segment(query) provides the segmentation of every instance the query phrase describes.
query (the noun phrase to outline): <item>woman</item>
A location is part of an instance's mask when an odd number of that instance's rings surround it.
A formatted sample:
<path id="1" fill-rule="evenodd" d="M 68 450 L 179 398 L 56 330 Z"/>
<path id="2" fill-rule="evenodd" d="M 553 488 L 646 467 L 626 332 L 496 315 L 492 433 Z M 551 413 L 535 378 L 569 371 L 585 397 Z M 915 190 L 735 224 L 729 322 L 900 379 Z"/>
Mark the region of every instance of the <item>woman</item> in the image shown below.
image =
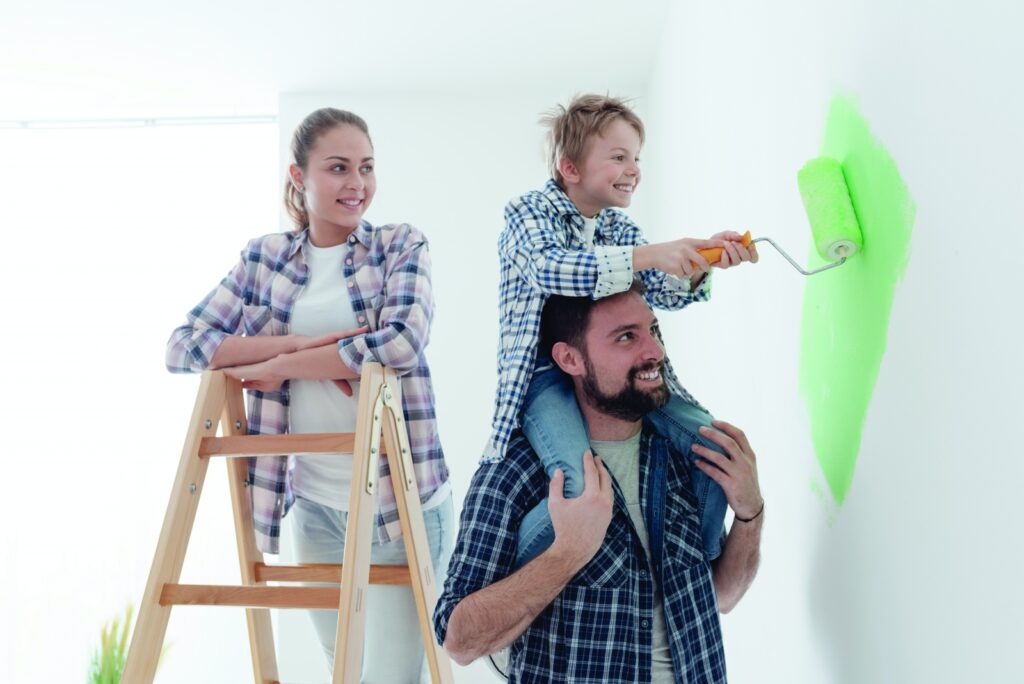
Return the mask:
<path id="1" fill-rule="evenodd" d="M 395 369 L 402 380 L 403 405 L 435 574 L 442 578 L 453 543 L 454 519 L 447 469 L 437 434 L 432 385 L 424 356 L 433 308 L 427 239 L 409 224 L 374 226 L 361 218 L 375 195 L 373 148 L 365 121 L 351 113 L 330 108 L 314 111 L 296 128 L 284 200 L 295 230 L 252 239 L 243 251 L 239 263 L 170 336 L 166 364 L 173 373 L 221 368 L 250 391 L 249 432 L 253 434 L 352 432 L 355 426 L 358 380 L 364 361 L 374 361 Z M 350 458 L 282 456 L 251 459 L 249 473 L 258 546 L 265 552 L 278 553 L 282 518 L 291 510 L 296 558 L 302 563 L 342 563 L 352 467 Z M 419 679 L 423 650 L 411 588 L 374 586 L 368 599 L 375 607 L 367 616 L 363 682 L 413 682 Z M 393 489 L 381 458 L 376 535 L 371 556 L 372 564 L 406 564 Z M 337 611 L 310 611 L 329 664 L 333 664 Z"/>

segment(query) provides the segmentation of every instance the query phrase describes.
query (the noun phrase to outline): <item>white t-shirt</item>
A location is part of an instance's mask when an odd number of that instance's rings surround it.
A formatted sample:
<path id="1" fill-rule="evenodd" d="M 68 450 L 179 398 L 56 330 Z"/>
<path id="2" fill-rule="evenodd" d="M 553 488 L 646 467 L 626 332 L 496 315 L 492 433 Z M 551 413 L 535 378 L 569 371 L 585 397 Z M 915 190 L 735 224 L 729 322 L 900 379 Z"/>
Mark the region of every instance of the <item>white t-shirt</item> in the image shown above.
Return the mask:
<path id="1" fill-rule="evenodd" d="M 294 303 L 291 315 L 290 328 L 292 333 L 312 336 L 359 327 L 343 274 L 343 261 L 350 248 L 347 243 L 329 247 L 316 247 L 308 240 L 302 247 L 308 268 L 309 280 Z M 355 432 L 359 381 L 350 381 L 354 395 L 348 398 L 331 380 L 291 380 L 290 386 L 289 424 L 291 433 Z M 292 480 L 293 491 L 299 496 L 335 509 L 348 511 L 353 458 L 349 455 L 325 455 L 296 456 Z"/>
<path id="2" fill-rule="evenodd" d="M 590 444 L 594 453 L 599 456 L 620 487 L 631 519 L 647 554 L 649 563 L 653 566 L 648 533 L 640 501 L 639 464 L 640 432 L 635 436 L 623 441 L 608 442 L 591 440 Z M 674 669 L 667 633 L 663 605 L 663 595 L 655 573 L 651 573 L 655 578 L 652 633 L 652 684 L 666 684 L 675 682 Z"/>
<path id="3" fill-rule="evenodd" d="M 589 218 L 584 217 L 583 239 L 584 243 L 587 247 L 592 247 L 594 244 L 594 236 L 596 231 L 597 217 Z"/>
<path id="4" fill-rule="evenodd" d="M 343 262 L 352 247 L 347 243 L 329 247 L 316 247 L 308 240 L 302 247 L 308 269 L 308 281 L 293 304 L 290 329 L 292 333 L 313 336 L 359 327 L 343 273 Z M 292 380 L 290 384 L 289 431 L 296 434 L 344 432 L 355 432 L 360 381 L 350 380 L 353 396 L 346 396 L 331 380 Z M 347 511 L 353 470 L 351 455 L 323 454 L 296 457 L 292 477 L 292 488 L 295 495 L 338 510 Z M 422 510 L 428 510 L 443 503 L 450 494 L 450 484 L 446 481 L 422 506 Z"/>

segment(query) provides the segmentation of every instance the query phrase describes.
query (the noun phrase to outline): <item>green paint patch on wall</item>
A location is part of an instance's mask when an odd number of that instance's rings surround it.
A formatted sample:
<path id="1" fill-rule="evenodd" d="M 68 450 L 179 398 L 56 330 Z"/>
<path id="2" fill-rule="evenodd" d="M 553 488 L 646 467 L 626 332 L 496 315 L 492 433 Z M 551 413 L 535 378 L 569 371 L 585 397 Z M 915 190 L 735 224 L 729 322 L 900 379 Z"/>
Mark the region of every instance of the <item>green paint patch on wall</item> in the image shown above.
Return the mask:
<path id="1" fill-rule="evenodd" d="M 896 286 L 906 267 L 915 212 L 914 204 L 892 158 L 871 132 L 852 98 L 836 97 L 831 104 L 821 154 L 840 160 L 863 236 L 863 250 L 839 268 L 807 278 L 803 303 L 800 386 L 810 419 L 813 446 L 830 491 L 837 504 L 843 504 L 851 485 L 861 442 L 862 429 L 886 346 L 889 318 Z M 813 267 L 824 263 L 812 248 L 810 262 Z"/>

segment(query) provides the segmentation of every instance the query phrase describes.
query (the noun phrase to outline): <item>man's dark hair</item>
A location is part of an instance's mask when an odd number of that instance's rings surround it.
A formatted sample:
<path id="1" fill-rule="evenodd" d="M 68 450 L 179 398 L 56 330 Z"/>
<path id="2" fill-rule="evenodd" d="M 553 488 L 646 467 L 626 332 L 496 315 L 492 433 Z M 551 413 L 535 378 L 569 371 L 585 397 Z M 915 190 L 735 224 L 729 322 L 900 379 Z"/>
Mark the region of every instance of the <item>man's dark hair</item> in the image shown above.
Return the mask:
<path id="1" fill-rule="evenodd" d="M 550 356 L 554 345 L 559 342 L 564 342 L 575 348 L 586 351 L 585 336 L 591 312 L 598 301 L 589 297 L 573 297 L 558 295 L 553 295 L 548 298 L 542 313 L 539 349 L 540 353 Z M 634 292 L 642 296 L 647 292 L 642 280 L 635 278 L 627 292 Z"/>

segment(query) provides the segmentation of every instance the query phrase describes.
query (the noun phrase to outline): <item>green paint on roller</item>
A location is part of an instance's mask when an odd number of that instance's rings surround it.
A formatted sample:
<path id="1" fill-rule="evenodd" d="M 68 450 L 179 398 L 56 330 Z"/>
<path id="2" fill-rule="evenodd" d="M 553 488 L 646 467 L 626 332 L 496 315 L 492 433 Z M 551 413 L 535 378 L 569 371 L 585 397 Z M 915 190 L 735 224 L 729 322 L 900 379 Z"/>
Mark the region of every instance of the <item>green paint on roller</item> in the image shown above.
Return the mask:
<path id="1" fill-rule="evenodd" d="M 838 97 L 831 103 L 821 155 L 840 161 L 863 243 L 862 250 L 841 267 L 806 280 L 803 308 L 800 386 L 810 419 L 814 450 L 834 500 L 841 506 L 851 485 L 861 441 L 862 428 L 886 346 L 889 317 L 896 285 L 907 265 L 915 208 L 912 200 L 892 158 L 874 137 L 852 98 Z M 807 206 L 809 216 L 828 216 L 828 208 Z M 817 247 L 811 251 L 810 261 L 824 264 Z M 800 187 L 806 203 L 814 194 L 811 188 Z M 849 218 L 836 214 L 836 225 L 848 225 Z M 824 231 L 812 226 L 816 238 Z M 823 178 L 820 168 L 813 176 Z"/>
<path id="2" fill-rule="evenodd" d="M 841 164 L 831 157 L 820 157 L 807 163 L 798 173 L 798 182 L 818 254 L 829 262 L 851 257 L 859 251 L 862 245 L 862 238 L 856 213 L 849 194 Z"/>

